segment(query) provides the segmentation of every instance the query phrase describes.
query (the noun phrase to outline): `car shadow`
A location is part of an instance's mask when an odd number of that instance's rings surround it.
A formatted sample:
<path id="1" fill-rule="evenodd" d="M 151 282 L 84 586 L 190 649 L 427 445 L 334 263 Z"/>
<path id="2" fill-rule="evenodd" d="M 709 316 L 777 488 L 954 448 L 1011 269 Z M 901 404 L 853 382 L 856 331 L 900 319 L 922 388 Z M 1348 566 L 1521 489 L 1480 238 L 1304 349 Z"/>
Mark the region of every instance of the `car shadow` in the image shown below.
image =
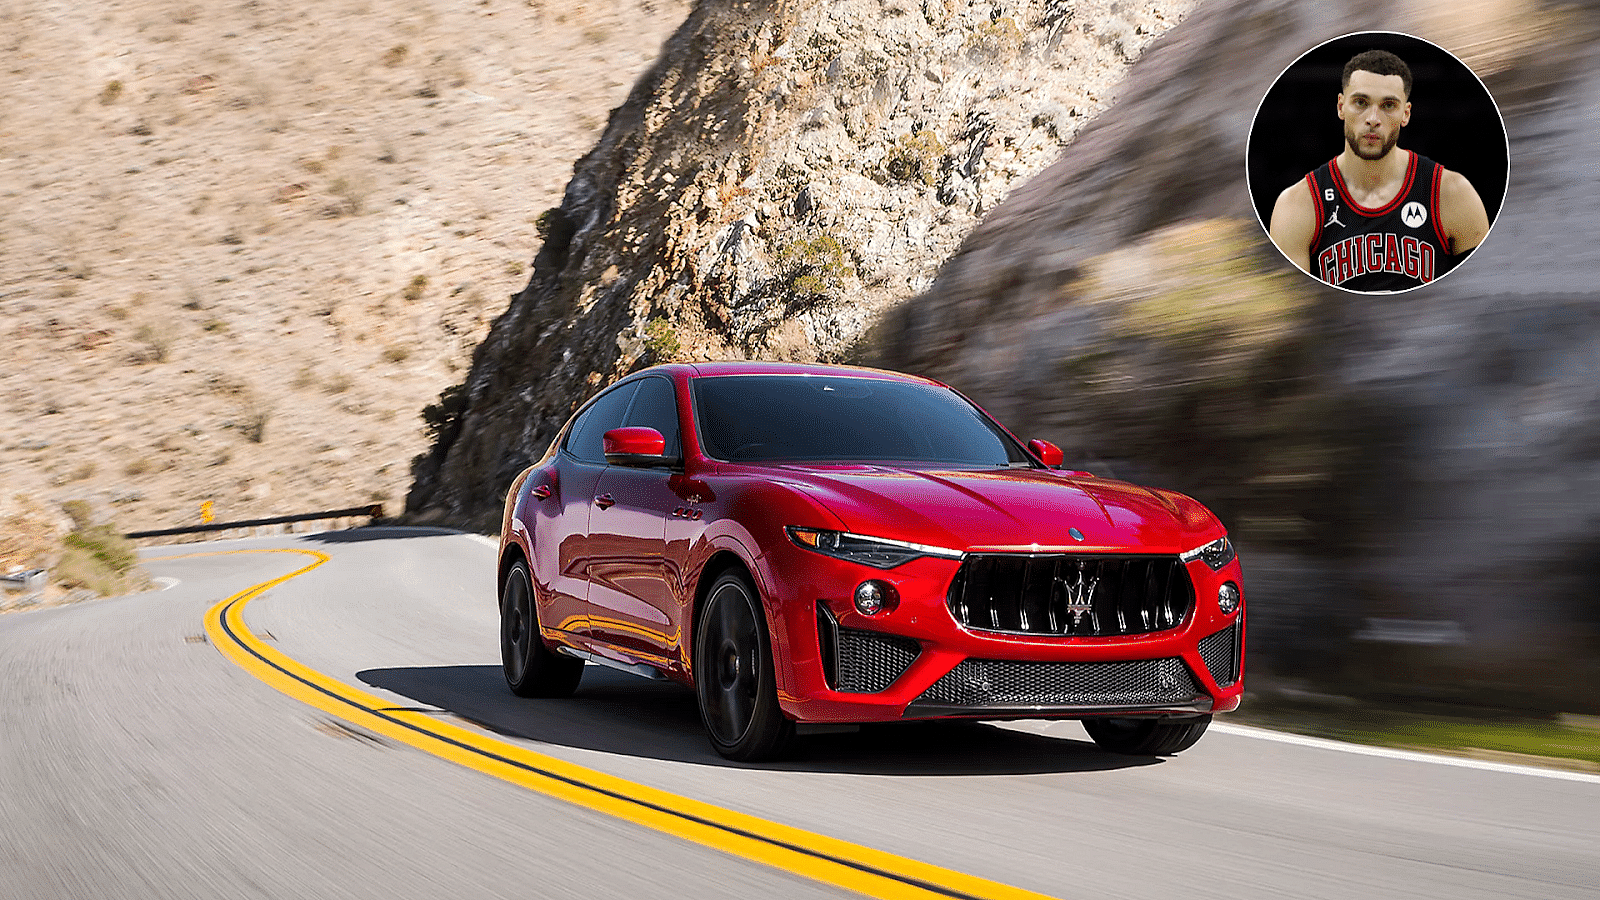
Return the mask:
<path id="1" fill-rule="evenodd" d="M 977 722 L 925 721 L 864 726 L 855 732 L 801 735 L 785 760 L 753 766 L 724 760 L 712 750 L 704 733 L 693 692 L 673 683 L 648 681 L 593 665 L 587 667 L 580 687 L 573 699 L 549 700 L 520 699 L 508 691 L 498 665 L 373 668 L 356 673 L 361 682 L 442 710 L 501 735 L 588 750 L 713 766 L 854 774 L 944 776 L 1089 772 L 1158 764 L 1163 760 L 1106 753 L 1087 740 L 1041 735 Z"/>

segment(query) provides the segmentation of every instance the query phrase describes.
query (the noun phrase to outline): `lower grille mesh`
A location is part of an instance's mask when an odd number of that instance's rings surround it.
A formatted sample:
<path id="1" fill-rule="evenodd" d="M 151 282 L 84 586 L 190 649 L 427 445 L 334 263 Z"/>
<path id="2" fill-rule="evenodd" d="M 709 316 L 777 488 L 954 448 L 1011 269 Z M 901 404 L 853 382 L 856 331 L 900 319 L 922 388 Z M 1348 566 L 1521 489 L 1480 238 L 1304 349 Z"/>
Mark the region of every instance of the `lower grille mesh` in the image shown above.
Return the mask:
<path id="1" fill-rule="evenodd" d="M 911 664 L 920 652 L 919 644 L 908 639 L 840 627 L 837 633 L 837 690 L 842 692 L 861 693 L 876 693 L 887 689 Z"/>
<path id="2" fill-rule="evenodd" d="M 1201 640 L 1199 644 L 1199 652 L 1208 670 L 1219 687 L 1226 687 L 1235 683 L 1239 678 L 1238 625 L 1235 624 Z"/>
<path id="3" fill-rule="evenodd" d="M 1201 695 L 1190 672 L 1179 657 L 1163 659 L 1100 663 L 1054 663 L 966 660 L 955 667 L 920 696 L 918 700 L 956 706 L 1027 705 L 1120 706 L 1188 702 Z"/>

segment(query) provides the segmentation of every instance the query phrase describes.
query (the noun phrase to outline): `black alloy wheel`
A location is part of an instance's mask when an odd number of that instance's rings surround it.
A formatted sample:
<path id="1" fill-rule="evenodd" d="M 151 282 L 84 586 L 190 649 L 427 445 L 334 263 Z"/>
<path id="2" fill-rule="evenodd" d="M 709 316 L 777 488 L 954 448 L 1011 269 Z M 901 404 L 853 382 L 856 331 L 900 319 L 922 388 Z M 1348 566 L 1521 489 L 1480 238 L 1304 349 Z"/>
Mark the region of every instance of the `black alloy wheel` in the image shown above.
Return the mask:
<path id="1" fill-rule="evenodd" d="M 784 716 L 777 702 L 772 657 L 765 624 L 753 587 L 741 572 L 727 572 L 714 581 L 698 624 L 694 649 L 694 679 L 701 716 L 713 746 L 721 756 L 737 761 L 755 761 L 776 758 L 785 750 L 795 733 L 794 723 Z"/>
<path id="2" fill-rule="evenodd" d="M 1178 719 L 1134 718 L 1108 718 L 1084 719 L 1082 723 L 1088 734 L 1101 749 L 1121 754 L 1155 756 L 1176 754 L 1194 745 L 1204 733 L 1212 720 L 1210 715 Z"/>
<path id="3" fill-rule="evenodd" d="M 583 672 L 583 660 L 558 655 L 551 651 L 542 640 L 526 562 L 517 561 L 508 572 L 503 588 L 501 606 L 501 649 L 504 675 L 512 693 L 522 697 L 559 698 L 569 697 L 575 692 Z"/>

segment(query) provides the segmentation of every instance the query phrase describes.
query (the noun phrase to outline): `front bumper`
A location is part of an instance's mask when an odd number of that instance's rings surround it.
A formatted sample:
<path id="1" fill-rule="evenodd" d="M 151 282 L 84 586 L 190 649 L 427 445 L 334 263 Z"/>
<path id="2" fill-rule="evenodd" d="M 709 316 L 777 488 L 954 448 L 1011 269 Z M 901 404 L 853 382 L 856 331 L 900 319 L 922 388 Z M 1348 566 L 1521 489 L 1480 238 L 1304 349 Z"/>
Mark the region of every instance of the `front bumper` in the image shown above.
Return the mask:
<path id="1" fill-rule="evenodd" d="M 1099 716 L 1192 716 L 1236 710 L 1242 694 L 1246 604 L 1230 615 L 1222 615 L 1215 598 L 1222 582 L 1241 583 L 1237 559 L 1215 573 L 1199 560 L 1186 566 L 1195 591 L 1195 605 L 1177 626 L 1152 633 L 1114 637 L 1073 637 L 985 632 L 960 626 L 945 603 L 960 561 L 925 557 L 885 571 L 793 548 L 766 556 L 761 567 L 773 637 L 780 705 L 788 716 L 802 722 L 874 722 L 915 718 L 1072 719 Z M 869 577 L 890 583 L 900 599 L 895 606 L 869 618 L 858 613 L 850 599 L 856 586 Z"/>

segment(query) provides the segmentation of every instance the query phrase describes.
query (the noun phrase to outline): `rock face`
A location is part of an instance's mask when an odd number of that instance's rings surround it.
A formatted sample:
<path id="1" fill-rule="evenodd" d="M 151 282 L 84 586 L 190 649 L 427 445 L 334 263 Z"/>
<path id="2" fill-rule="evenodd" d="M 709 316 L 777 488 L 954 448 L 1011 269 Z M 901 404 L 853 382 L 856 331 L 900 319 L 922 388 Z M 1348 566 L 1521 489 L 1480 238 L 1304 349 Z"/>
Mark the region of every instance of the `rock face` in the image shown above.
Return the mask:
<path id="1" fill-rule="evenodd" d="M 1115 107 L 1086 129 L 1064 159 L 1017 191 L 975 230 L 926 294 L 892 311 L 874 334 L 870 359 L 957 383 L 1021 433 L 1056 440 L 1084 468 L 1184 489 L 1217 509 L 1246 550 L 1256 666 L 1351 687 L 1555 709 L 1600 707 L 1600 377 L 1600 294 L 1595 293 L 1596 228 L 1589 205 L 1600 180 L 1592 163 L 1600 124 L 1596 12 L 1529 3 L 1469 8 L 1453 19 L 1435 3 L 1394 4 L 1351 16 L 1325 5 L 1239 1 L 1200 8 L 1139 62 Z M 1299 52 L 1340 33 L 1380 27 L 1431 37 L 1475 67 L 1499 101 L 1511 138 L 1512 188 L 1490 238 L 1459 272 L 1428 288 L 1396 296 L 1358 296 L 1321 287 L 1283 265 L 1252 215 L 1242 162 L 1254 99 Z"/>
<path id="2" fill-rule="evenodd" d="M 469 377 L 425 413 L 436 444 L 416 465 L 409 512 L 493 525 L 509 479 L 543 450 L 576 405 L 623 373 L 658 361 L 739 357 L 841 360 L 883 308 L 923 288 L 973 225 L 1016 184 L 1047 167 L 1088 119 L 1105 107 L 1131 59 L 1186 11 L 1190 2 L 1118 3 L 788 0 L 784 2 L 701 2 L 665 47 L 662 57 L 613 116 L 599 145 L 580 161 L 560 207 L 540 217 L 544 238 L 530 279 L 479 347 Z"/>

